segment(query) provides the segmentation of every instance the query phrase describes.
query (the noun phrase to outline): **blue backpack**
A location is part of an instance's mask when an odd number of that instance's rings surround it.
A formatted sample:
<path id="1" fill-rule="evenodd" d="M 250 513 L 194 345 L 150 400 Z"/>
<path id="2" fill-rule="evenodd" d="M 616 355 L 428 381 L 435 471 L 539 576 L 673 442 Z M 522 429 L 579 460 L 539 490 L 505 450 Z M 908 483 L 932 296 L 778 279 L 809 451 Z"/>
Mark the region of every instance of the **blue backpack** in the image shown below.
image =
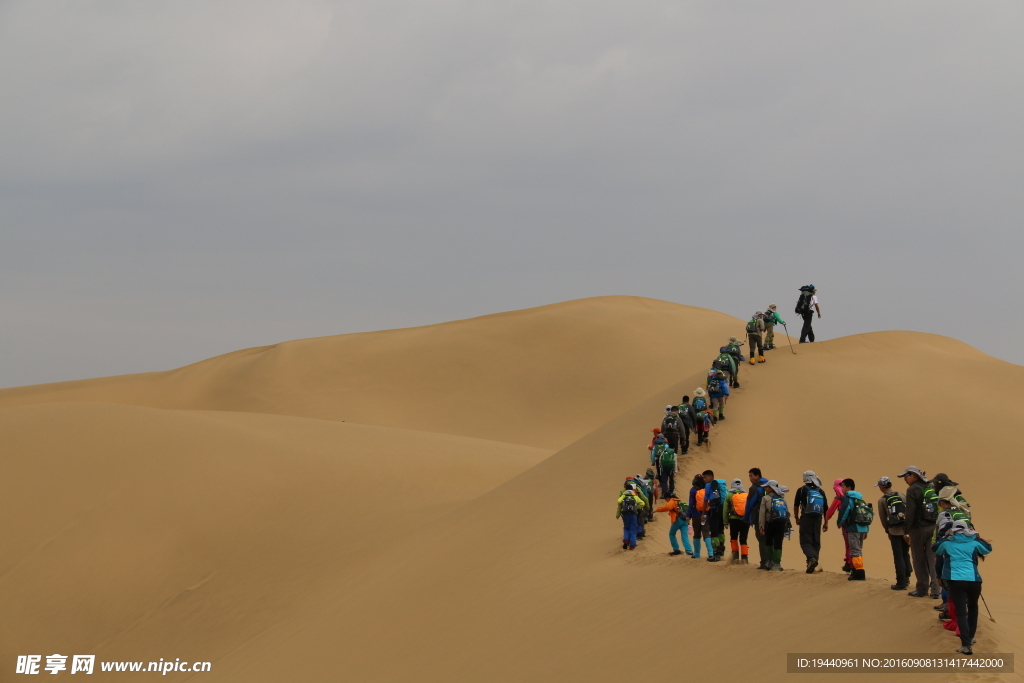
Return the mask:
<path id="1" fill-rule="evenodd" d="M 790 513 L 789 515 L 788 505 L 782 497 L 773 496 L 771 499 L 771 507 L 767 522 L 768 521 L 773 521 L 789 519 Z"/>
<path id="2" fill-rule="evenodd" d="M 696 411 L 706 410 L 708 406 L 706 401 L 703 397 L 699 396 L 694 399 L 692 406 Z"/>
<path id="3" fill-rule="evenodd" d="M 804 515 L 815 515 L 819 516 L 824 514 L 826 507 L 826 499 L 820 488 L 816 487 L 813 488 L 809 487 L 805 487 L 806 493 L 806 501 L 804 505 Z"/>

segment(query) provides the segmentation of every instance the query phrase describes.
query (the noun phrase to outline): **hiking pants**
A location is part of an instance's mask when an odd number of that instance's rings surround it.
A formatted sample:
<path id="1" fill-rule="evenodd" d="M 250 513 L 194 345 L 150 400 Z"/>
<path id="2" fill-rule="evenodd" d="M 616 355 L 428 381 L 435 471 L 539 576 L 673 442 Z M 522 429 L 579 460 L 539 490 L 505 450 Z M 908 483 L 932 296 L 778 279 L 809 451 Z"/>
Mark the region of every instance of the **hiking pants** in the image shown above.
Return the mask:
<path id="1" fill-rule="evenodd" d="M 814 342 L 815 338 L 812 326 L 814 312 L 813 310 L 802 314 L 803 320 L 803 324 L 800 337 L 800 343 L 807 341 Z"/>
<path id="2" fill-rule="evenodd" d="M 664 434 L 669 446 L 678 454 L 679 450 L 680 436 L 679 432 L 675 431 L 665 431 Z"/>
<path id="3" fill-rule="evenodd" d="M 910 557 L 910 547 L 902 535 L 897 535 L 889 534 L 889 538 L 893 555 L 897 586 L 908 586 L 912 569 Z"/>
<path id="4" fill-rule="evenodd" d="M 850 549 L 851 560 L 856 557 L 863 557 L 863 544 L 867 537 L 867 532 L 863 533 L 854 531 L 844 531 L 847 537 Z"/>
<path id="5" fill-rule="evenodd" d="M 743 547 L 747 546 L 748 536 L 750 525 L 741 519 L 730 519 L 730 540 L 734 541 L 738 540 Z"/>
<path id="6" fill-rule="evenodd" d="M 661 492 L 662 498 L 666 500 L 670 498 L 674 492 L 675 482 L 675 473 L 673 468 L 669 467 L 661 467 L 659 474 L 659 479 L 661 487 Z"/>
<path id="7" fill-rule="evenodd" d="M 687 554 L 692 554 L 692 548 L 689 538 L 686 519 L 680 516 L 678 516 L 671 526 L 669 532 L 669 540 L 674 551 L 678 551 L 679 547 L 676 538 L 677 533 L 682 537 L 683 548 Z"/>
<path id="8" fill-rule="evenodd" d="M 759 356 L 763 356 L 763 348 L 761 335 L 757 333 L 748 333 L 749 354 L 753 360 L 755 347 L 755 345 Z"/>
<path id="9" fill-rule="evenodd" d="M 765 530 L 765 547 L 769 554 L 772 561 L 777 564 L 781 564 L 782 552 L 782 546 L 787 528 L 787 520 L 783 519 L 768 521 Z"/>
<path id="10" fill-rule="evenodd" d="M 637 533 L 638 529 L 637 522 L 637 515 L 634 513 L 623 513 L 621 516 L 623 524 L 623 543 L 628 542 L 631 547 L 635 547 L 637 543 Z"/>
<path id="11" fill-rule="evenodd" d="M 955 608 L 957 624 L 959 628 L 962 646 L 970 646 L 976 635 L 979 610 L 979 602 L 982 586 L 981 582 L 975 581 L 951 580 L 949 584 L 949 597 Z"/>
<path id="12" fill-rule="evenodd" d="M 690 443 L 690 435 L 691 427 L 684 425 L 684 430 L 681 436 L 681 454 L 686 454 L 688 451 Z"/>
<path id="13" fill-rule="evenodd" d="M 935 529 L 935 524 L 910 530 L 910 547 L 912 558 L 912 562 L 916 583 L 915 590 L 922 593 L 929 592 L 933 595 L 939 594 L 940 590 L 935 571 L 935 557 L 931 541 L 932 535 Z"/>
<path id="14" fill-rule="evenodd" d="M 773 343 L 774 339 L 774 324 L 765 324 L 765 343 L 766 347 L 770 347 Z"/>
<path id="15" fill-rule="evenodd" d="M 711 396 L 711 406 L 712 414 L 716 416 L 716 417 L 720 417 L 724 409 L 725 405 L 725 396 Z"/>
<path id="16" fill-rule="evenodd" d="M 821 539 L 822 519 L 822 515 L 813 515 L 804 513 L 801 517 L 799 524 L 799 539 L 801 550 L 807 559 L 818 561 L 821 547 Z"/>
<path id="17" fill-rule="evenodd" d="M 765 535 L 760 532 L 759 528 L 756 526 L 754 527 L 755 537 L 757 541 L 760 565 L 764 566 L 767 562 L 768 555 L 766 553 Z"/>

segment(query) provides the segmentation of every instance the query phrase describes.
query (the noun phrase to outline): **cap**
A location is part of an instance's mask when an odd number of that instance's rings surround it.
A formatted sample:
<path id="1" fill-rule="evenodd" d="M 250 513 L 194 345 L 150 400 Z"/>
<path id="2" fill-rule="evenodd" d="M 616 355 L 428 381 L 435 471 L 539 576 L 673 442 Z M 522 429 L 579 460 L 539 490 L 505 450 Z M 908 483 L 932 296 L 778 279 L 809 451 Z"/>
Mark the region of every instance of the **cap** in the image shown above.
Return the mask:
<path id="1" fill-rule="evenodd" d="M 921 470 L 915 466 L 909 466 L 898 476 L 901 478 L 905 477 L 908 474 L 913 473 L 919 476 L 925 482 L 929 481 L 926 476 L 924 471 Z"/>
<path id="2" fill-rule="evenodd" d="M 885 476 L 880 477 L 876 485 L 878 487 L 892 487 L 892 482 L 889 477 Z"/>
<path id="3" fill-rule="evenodd" d="M 946 486 L 959 486 L 959 484 L 949 479 L 948 475 L 944 473 L 938 473 L 932 478 L 932 482 L 933 482 L 941 487 Z"/>

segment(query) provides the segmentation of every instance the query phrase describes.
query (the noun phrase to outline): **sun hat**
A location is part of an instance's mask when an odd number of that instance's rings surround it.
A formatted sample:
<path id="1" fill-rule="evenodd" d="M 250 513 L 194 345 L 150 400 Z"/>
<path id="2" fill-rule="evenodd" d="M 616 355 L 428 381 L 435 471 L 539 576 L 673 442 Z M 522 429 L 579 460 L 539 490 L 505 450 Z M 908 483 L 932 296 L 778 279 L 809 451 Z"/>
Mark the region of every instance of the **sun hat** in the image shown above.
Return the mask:
<path id="1" fill-rule="evenodd" d="M 732 491 L 736 491 L 743 492 L 743 485 L 742 480 L 738 479 L 732 479 L 732 483 L 730 489 Z"/>
<path id="2" fill-rule="evenodd" d="M 775 303 L 771 303 L 768 307 L 769 310 L 775 310 L 777 309 L 777 305 Z"/>
<path id="3" fill-rule="evenodd" d="M 803 481 L 806 483 L 810 483 L 815 485 L 819 488 L 821 488 L 822 484 L 820 480 L 813 471 L 808 470 L 803 473 Z"/>
<path id="4" fill-rule="evenodd" d="M 706 395 L 706 393 L 704 389 L 699 387 L 693 391 L 694 395 L 698 397 L 702 397 Z"/>
<path id="5" fill-rule="evenodd" d="M 901 478 L 905 477 L 908 474 L 913 473 L 919 476 L 924 482 L 929 482 L 924 471 L 915 466 L 907 466 L 903 472 L 898 476 Z"/>

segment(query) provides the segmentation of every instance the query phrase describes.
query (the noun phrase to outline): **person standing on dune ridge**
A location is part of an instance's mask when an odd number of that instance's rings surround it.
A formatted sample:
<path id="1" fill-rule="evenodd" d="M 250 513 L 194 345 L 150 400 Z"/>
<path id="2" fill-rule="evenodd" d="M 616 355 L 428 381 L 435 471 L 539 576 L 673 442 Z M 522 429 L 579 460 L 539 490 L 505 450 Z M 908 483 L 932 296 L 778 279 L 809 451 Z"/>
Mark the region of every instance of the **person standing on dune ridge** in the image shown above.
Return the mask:
<path id="1" fill-rule="evenodd" d="M 829 522 L 833 516 L 839 509 L 843 503 L 844 493 L 842 486 L 843 478 L 837 478 L 834 482 L 834 491 L 836 495 L 825 515 L 825 519 L 822 530 L 823 533 L 828 531 Z M 851 561 L 850 550 L 846 534 L 842 534 L 844 541 L 845 550 L 843 572 L 851 572 L 853 568 Z"/>
<path id="2" fill-rule="evenodd" d="M 906 524 L 906 499 L 903 493 L 892 490 L 892 482 L 888 476 L 882 476 L 876 485 L 880 489 L 881 496 L 878 502 L 878 508 L 880 521 L 889 538 L 892 551 L 897 582 L 889 587 L 893 590 L 906 590 L 909 586 L 909 581 L 912 568 L 910 557 L 910 546 L 907 539 Z"/>
<path id="3" fill-rule="evenodd" d="M 749 525 L 743 518 L 746 511 L 746 503 L 749 495 L 744 491 L 741 479 L 733 479 L 726 501 L 729 523 L 732 560 L 736 564 L 749 564 L 748 553 L 748 537 Z"/>
<path id="4" fill-rule="evenodd" d="M 746 323 L 746 330 L 748 338 L 750 358 L 748 362 L 752 365 L 756 363 L 764 363 L 765 359 L 763 353 L 763 336 L 765 332 L 765 326 L 763 320 L 763 312 L 757 311 L 751 319 Z M 756 349 L 758 355 L 756 360 L 754 354 Z"/>
<path id="5" fill-rule="evenodd" d="M 935 568 L 935 557 L 932 545 L 932 538 L 935 531 L 939 512 L 937 493 L 929 485 L 925 472 L 914 466 L 908 466 L 899 476 L 908 484 L 906 496 L 906 515 L 912 561 L 916 583 L 915 589 L 907 594 L 912 597 L 930 597 L 937 599 L 941 596 Z"/>
<path id="6" fill-rule="evenodd" d="M 645 506 L 644 501 L 638 496 L 633 483 L 629 483 L 618 498 L 616 518 L 621 518 L 623 523 L 623 549 L 635 550 L 637 542 L 637 516 Z"/>
<path id="7" fill-rule="evenodd" d="M 683 430 L 683 423 L 678 413 L 679 409 L 678 406 L 667 406 L 668 411 L 663 420 L 661 427 L 663 433 L 673 451 L 678 454 Z"/>
<path id="8" fill-rule="evenodd" d="M 783 496 L 789 489 L 774 480 L 769 480 L 766 485 L 766 490 L 760 504 L 759 521 L 762 533 L 765 537 L 765 546 L 769 556 L 768 571 L 783 571 L 781 564 L 784 537 L 791 525 L 789 508 Z"/>
<path id="9" fill-rule="evenodd" d="M 795 310 L 796 314 L 801 315 L 803 319 L 803 325 L 800 338 L 798 343 L 815 342 L 815 336 L 812 327 L 812 323 L 815 312 L 820 320 L 821 316 L 820 306 L 816 294 L 816 289 L 814 285 L 807 285 L 800 288 L 801 294 L 796 305 Z"/>
<path id="10" fill-rule="evenodd" d="M 844 495 L 843 505 L 840 511 L 837 523 L 847 537 L 851 560 L 852 570 L 847 580 L 860 581 L 866 580 L 863 558 L 863 544 L 867 537 L 871 523 L 874 515 L 870 505 L 863 500 L 862 494 L 855 490 L 855 481 L 848 478 L 843 480 L 842 484 Z"/>
<path id="11" fill-rule="evenodd" d="M 777 304 L 771 303 L 764 315 L 763 319 L 765 327 L 765 350 L 775 349 L 774 340 L 774 329 L 775 325 L 786 325 L 785 321 L 781 319 L 777 312 Z"/>
<path id="12" fill-rule="evenodd" d="M 764 536 L 760 529 L 759 519 L 760 502 L 765 490 L 764 487 L 769 481 L 762 477 L 762 473 L 759 467 L 752 467 L 748 473 L 748 478 L 751 483 L 748 493 L 743 519 L 754 530 L 759 552 L 759 563 L 758 570 L 767 570 L 768 555 L 765 547 Z"/>
<path id="13" fill-rule="evenodd" d="M 690 396 L 684 395 L 681 402 L 678 407 L 678 412 L 684 428 L 681 445 L 681 455 L 688 454 L 690 443 L 690 434 L 694 429 L 696 416 L 693 408 L 690 404 Z"/>
<path id="14" fill-rule="evenodd" d="M 796 523 L 799 530 L 799 539 L 801 548 L 806 558 L 806 573 L 813 574 L 818 565 L 821 545 L 821 531 L 823 518 L 827 505 L 827 497 L 821 486 L 821 482 L 814 472 L 809 470 L 803 473 L 803 485 L 795 493 L 793 509 Z"/>

